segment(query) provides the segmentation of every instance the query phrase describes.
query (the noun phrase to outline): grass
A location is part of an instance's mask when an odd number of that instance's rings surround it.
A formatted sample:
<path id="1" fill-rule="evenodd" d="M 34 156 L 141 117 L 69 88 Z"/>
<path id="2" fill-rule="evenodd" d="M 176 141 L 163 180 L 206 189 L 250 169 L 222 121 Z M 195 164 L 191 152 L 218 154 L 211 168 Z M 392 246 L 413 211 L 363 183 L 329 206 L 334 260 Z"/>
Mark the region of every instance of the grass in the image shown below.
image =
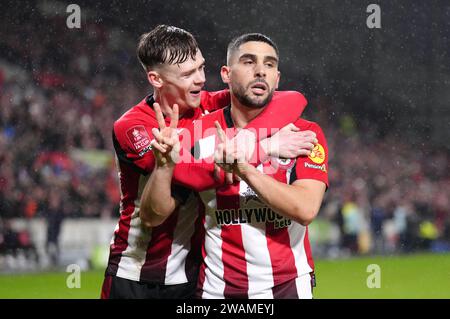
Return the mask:
<path id="1" fill-rule="evenodd" d="M 315 299 L 332 298 L 351 298 L 355 299 L 364 298 L 370 299 L 375 298 L 450 298 L 450 254 L 423 254 L 416 255 L 389 257 L 374 257 L 354 258 L 343 260 L 317 260 L 316 269 L 317 286 L 314 291 Z M 68 288 L 66 282 L 71 273 L 64 272 L 12 275 L 0 275 L 0 298 L 41 298 L 48 299 L 99 298 L 103 277 L 104 270 L 81 272 L 80 288 Z M 380 266 L 381 278 L 381 288 L 367 288 L 367 279 L 372 273 L 367 272 L 367 267 L 370 263 Z"/>
<path id="2" fill-rule="evenodd" d="M 42 273 L 13 275 L 0 275 L 0 298 L 21 299 L 33 299 L 37 298 L 50 299 L 85 299 L 99 298 L 100 294 L 104 271 L 87 271 L 81 273 L 80 288 L 68 288 L 66 282 L 71 274 L 63 272 Z"/>
<path id="3" fill-rule="evenodd" d="M 379 298 L 404 298 L 408 299 L 419 298 L 450 298 L 450 254 L 423 254 L 416 255 L 389 257 L 376 257 L 356 258 L 345 260 L 318 261 L 316 267 L 317 287 L 314 292 L 315 298 L 350 298 L 355 299 L 366 298 L 370 299 Z M 368 288 L 367 279 L 374 271 L 367 272 L 367 267 L 372 264 L 378 265 L 381 273 L 380 288 Z"/>

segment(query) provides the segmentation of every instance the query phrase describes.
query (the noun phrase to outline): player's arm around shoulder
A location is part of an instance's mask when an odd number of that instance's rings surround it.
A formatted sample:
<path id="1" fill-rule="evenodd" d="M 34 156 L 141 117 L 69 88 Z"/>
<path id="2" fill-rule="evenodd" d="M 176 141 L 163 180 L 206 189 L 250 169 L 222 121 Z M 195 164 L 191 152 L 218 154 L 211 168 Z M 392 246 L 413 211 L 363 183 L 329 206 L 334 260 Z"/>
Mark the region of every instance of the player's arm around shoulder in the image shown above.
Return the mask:
<path id="1" fill-rule="evenodd" d="M 201 105 L 204 110 L 209 112 L 213 112 L 220 109 L 230 105 L 231 101 L 230 93 L 228 89 L 213 92 L 205 91 L 201 91 Z"/>

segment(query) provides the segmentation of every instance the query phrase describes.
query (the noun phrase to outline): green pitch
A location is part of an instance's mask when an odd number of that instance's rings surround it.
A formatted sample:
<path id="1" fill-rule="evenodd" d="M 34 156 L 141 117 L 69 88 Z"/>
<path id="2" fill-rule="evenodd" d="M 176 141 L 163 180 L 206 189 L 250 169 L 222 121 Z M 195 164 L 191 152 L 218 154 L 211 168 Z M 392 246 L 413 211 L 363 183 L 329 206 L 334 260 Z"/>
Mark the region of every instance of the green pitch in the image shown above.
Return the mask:
<path id="1" fill-rule="evenodd" d="M 419 255 L 388 257 L 375 257 L 357 258 L 345 260 L 319 261 L 316 264 L 317 287 L 314 293 L 315 298 L 350 298 L 354 299 L 363 298 L 371 299 L 378 298 L 450 298 L 450 254 L 423 254 Z M 367 267 L 372 264 L 378 265 L 381 273 L 380 288 L 367 288 L 368 277 L 374 275 L 373 270 L 367 273 Z M 369 284 L 374 281 L 369 279 Z"/>
<path id="2" fill-rule="evenodd" d="M 355 258 L 344 260 L 317 260 L 316 269 L 317 286 L 314 292 L 314 298 L 450 298 L 450 254 L 423 254 L 417 255 L 390 257 L 375 257 Z M 80 288 L 68 288 L 66 283 L 69 273 L 48 273 L 17 275 L 0 275 L 0 298 L 99 298 L 103 277 L 103 270 L 95 271 L 81 272 Z M 374 272 L 367 272 L 367 267 L 373 263 L 380 267 L 380 288 L 368 288 L 367 282 L 368 276 L 373 276 Z M 377 283 L 375 281 L 369 279 L 369 283 Z"/>

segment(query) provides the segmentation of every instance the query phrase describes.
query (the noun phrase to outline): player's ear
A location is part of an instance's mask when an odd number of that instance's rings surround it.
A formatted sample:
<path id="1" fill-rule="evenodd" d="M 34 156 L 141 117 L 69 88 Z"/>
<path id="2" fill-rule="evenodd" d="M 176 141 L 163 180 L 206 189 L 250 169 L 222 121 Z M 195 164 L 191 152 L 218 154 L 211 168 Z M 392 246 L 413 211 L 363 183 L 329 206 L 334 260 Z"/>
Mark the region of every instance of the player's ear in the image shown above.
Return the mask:
<path id="1" fill-rule="evenodd" d="M 163 81 L 160 75 L 157 71 L 152 70 L 147 72 L 147 77 L 149 82 L 153 87 L 157 88 L 161 88 Z"/>
<path id="2" fill-rule="evenodd" d="M 229 67 L 227 66 L 222 66 L 221 69 L 221 73 L 222 81 L 226 84 L 230 83 L 230 73 L 231 71 Z"/>
<path id="3" fill-rule="evenodd" d="M 280 71 L 278 71 L 278 74 L 276 82 L 275 89 L 278 89 L 279 85 L 279 83 L 281 75 Z"/>

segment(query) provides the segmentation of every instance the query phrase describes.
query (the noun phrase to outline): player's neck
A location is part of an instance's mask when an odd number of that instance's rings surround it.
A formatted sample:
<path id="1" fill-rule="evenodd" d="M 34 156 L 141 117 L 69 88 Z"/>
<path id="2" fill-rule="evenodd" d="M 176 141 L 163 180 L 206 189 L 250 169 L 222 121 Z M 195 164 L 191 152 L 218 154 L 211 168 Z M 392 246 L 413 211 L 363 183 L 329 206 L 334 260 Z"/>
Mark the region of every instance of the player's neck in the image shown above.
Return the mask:
<path id="1" fill-rule="evenodd" d="M 171 103 L 169 98 L 165 95 L 161 94 L 156 89 L 153 96 L 156 103 L 159 103 L 162 113 L 166 116 L 170 114 L 172 109 L 173 103 Z M 183 115 L 185 110 L 179 109 L 179 117 L 181 118 Z"/>
<path id="2" fill-rule="evenodd" d="M 255 118 L 260 114 L 261 114 L 265 107 L 257 108 L 253 108 L 243 105 L 233 96 L 231 96 L 231 116 L 236 128 L 243 128 L 246 126 Z"/>

